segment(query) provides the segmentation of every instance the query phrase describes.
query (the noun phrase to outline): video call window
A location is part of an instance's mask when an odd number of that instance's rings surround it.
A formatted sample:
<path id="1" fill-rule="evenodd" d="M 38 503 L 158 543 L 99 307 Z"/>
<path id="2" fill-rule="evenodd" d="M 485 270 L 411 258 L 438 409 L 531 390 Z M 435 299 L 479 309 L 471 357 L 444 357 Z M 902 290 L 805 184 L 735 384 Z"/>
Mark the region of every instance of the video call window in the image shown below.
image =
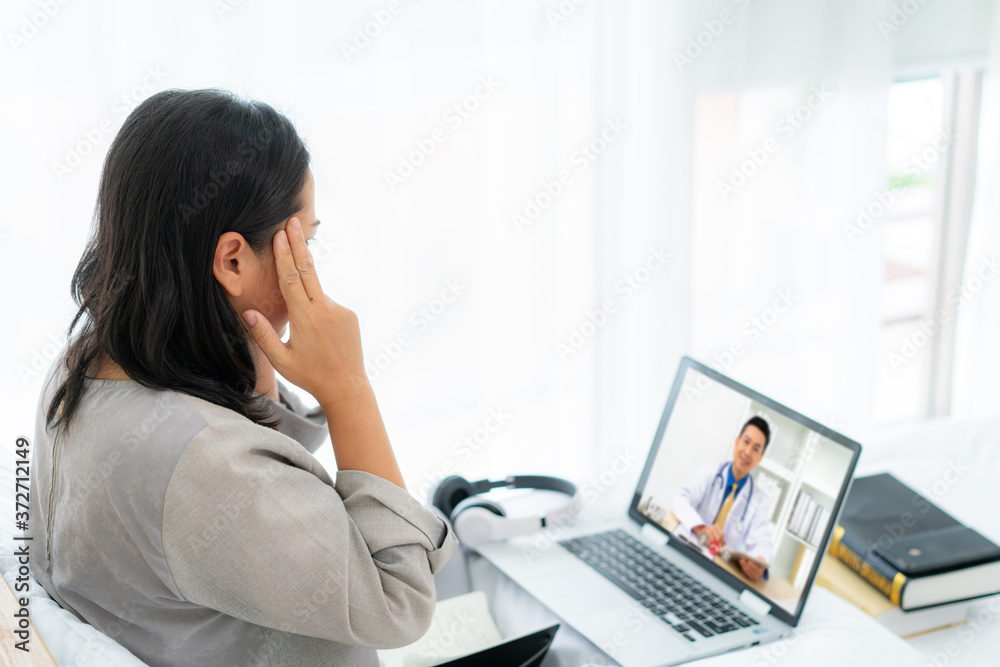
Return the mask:
<path id="1" fill-rule="evenodd" d="M 675 536 L 687 542 L 773 602 L 794 613 L 804 585 L 822 547 L 833 508 L 853 457 L 849 449 L 690 368 L 675 404 L 637 508 L 640 512 Z"/>

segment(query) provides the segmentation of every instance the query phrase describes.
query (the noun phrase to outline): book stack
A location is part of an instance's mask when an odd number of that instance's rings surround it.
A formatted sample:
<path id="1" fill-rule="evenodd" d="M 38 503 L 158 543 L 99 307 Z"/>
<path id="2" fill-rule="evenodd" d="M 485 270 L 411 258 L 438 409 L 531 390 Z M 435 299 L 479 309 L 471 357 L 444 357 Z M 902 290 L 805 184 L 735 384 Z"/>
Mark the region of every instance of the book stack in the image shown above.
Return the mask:
<path id="1" fill-rule="evenodd" d="M 840 563 L 832 564 L 817 581 L 889 626 L 882 616 L 895 619 L 897 634 L 913 634 L 964 620 L 968 600 L 1000 593 L 1000 547 L 954 518 L 889 474 L 856 478 L 843 507 L 840 521 L 835 528 L 829 551 Z M 863 588 L 843 573 L 848 569 L 869 585 Z M 882 604 L 873 604 L 870 589 L 878 592 Z M 860 595 L 870 602 L 859 603 Z"/>
<path id="2" fill-rule="evenodd" d="M 946 604 L 915 611 L 903 611 L 879 591 L 844 563 L 836 558 L 824 558 L 816 577 L 815 583 L 831 591 L 863 611 L 898 636 L 906 638 L 929 631 L 962 623 L 966 618 L 970 602 L 966 601 Z"/>
<path id="3" fill-rule="evenodd" d="M 788 524 L 788 531 L 813 547 L 817 546 L 824 533 L 824 529 L 830 517 L 830 510 L 816 502 L 810 493 L 803 489 L 799 493 Z"/>

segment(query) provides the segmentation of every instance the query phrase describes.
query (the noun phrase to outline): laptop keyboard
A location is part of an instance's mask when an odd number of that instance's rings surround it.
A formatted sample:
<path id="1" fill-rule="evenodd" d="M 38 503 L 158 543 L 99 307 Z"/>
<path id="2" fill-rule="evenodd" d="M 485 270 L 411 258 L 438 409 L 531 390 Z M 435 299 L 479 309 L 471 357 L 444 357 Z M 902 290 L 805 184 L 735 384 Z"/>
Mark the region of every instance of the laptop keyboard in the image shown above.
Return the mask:
<path id="1" fill-rule="evenodd" d="M 710 637 L 758 624 L 756 620 L 747 615 L 623 530 L 618 529 L 561 541 L 559 544 L 578 557 L 633 598 L 692 643 L 696 640 L 695 631 L 703 637 Z"/>

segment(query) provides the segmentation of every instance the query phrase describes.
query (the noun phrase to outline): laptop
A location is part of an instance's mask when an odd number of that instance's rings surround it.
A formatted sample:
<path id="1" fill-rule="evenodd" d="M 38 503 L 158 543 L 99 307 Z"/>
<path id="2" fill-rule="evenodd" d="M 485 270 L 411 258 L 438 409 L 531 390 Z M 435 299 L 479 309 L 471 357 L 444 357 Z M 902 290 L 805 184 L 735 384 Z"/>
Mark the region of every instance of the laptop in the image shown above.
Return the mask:
<path id="1" fill-rule="evenodd" d="M 627 514 L 608 521 L 547 526 L 539 534 L 479 545 L 479 553 L 623 667 L 650 667 L 680 663 L 774 641 L 790 635 L 800 619 L 815 577 L 848 490 L 861 448 L 858 443 L 688 357 L 683 356 Z"/>

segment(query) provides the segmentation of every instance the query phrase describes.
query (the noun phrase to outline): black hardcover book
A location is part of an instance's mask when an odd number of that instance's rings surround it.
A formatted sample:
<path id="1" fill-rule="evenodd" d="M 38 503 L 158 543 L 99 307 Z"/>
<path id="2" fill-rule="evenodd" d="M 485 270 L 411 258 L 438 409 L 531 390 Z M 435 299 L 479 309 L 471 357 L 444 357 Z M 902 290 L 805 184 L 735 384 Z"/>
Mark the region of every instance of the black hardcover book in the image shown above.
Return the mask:
<path id="1" fill-rule="evenodd" d="M 539 667 L 555 637 L 559 624 L 557 623 L 527 635 L 515 638 L 473 654 L 464 656 L 441 664 L 437 667 Z"/>
<path id="2" fill-rule="evenodd" d="M 905 611 L 980 597 L 1000 592 L 1000 547 L 973 529 L 966 526 L 888 473 L 855 479 L 845 503 L 830 546 L 830 552 L 851 567 Z"/>

